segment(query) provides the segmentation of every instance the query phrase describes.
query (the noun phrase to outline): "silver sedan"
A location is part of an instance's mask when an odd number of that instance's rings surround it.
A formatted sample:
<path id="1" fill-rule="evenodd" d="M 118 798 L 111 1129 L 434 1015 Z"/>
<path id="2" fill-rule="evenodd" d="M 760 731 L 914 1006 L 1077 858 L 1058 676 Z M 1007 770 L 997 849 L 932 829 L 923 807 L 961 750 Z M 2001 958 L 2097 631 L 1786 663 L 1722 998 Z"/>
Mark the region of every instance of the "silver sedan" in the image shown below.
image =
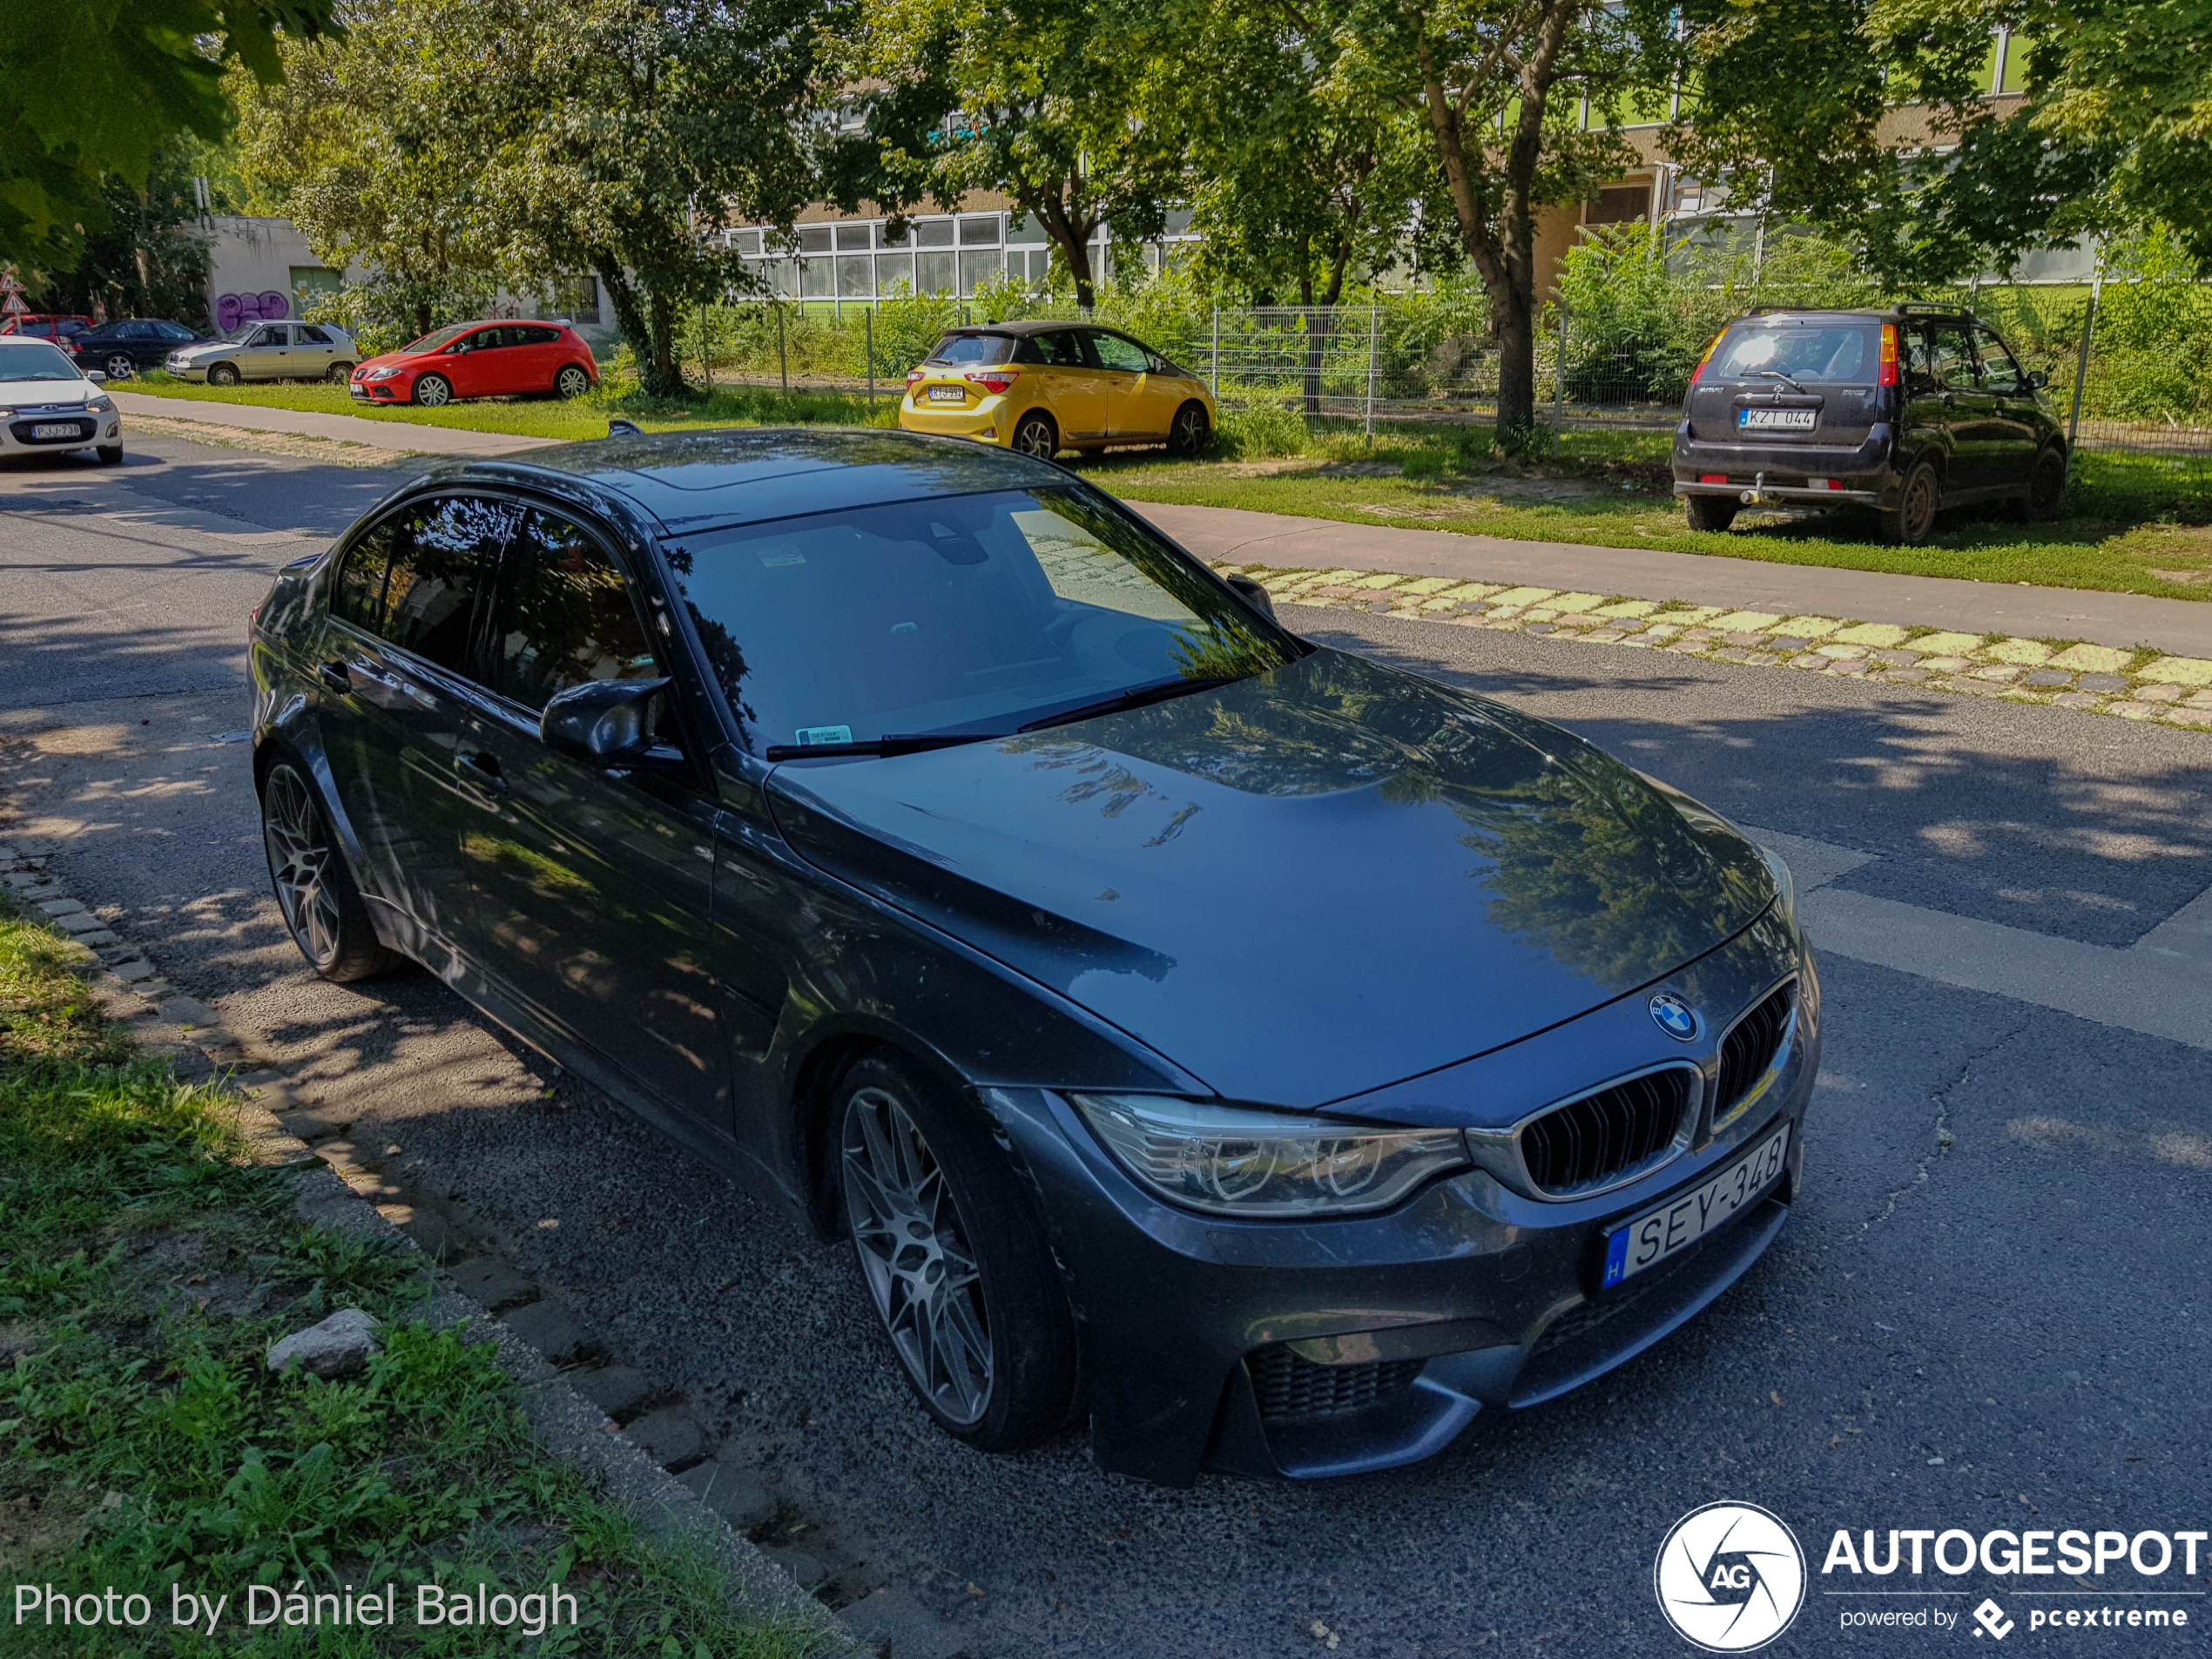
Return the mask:
<path id="1" fill-rule="evenodd" d="M 219 386 L 236 385 L 245 381 L 329 380 L 344 382 L 360 356 L 352 338 L 336 326 L 292 321 L 264 321 L 245 325 L 227 338 L 180 348 L 170 354 L 164 367 L 174 378 Z"/>

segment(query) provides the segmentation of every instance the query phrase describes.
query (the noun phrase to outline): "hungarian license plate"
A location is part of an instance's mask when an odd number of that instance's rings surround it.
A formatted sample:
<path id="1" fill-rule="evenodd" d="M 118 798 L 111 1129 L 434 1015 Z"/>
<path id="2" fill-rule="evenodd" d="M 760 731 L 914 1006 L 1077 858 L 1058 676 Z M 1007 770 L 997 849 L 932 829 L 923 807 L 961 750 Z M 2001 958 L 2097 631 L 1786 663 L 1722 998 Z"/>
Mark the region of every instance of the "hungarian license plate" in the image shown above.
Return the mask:
<path id="1" fill-rule="evenodd" d="M 1810 430 L 1815 428 L 1817 411 L 1811 409 L 1747 408 L 1738 410 L 1738 425 L 1741 429 Z"/>
<path id="2" fill-rule="evenodd" d="M 42 423 L 35 424 L 30 430 L 33 441 L 68 439 L 78 437 L 83 429 L 79 423 L 73 422 Z"/>
<path id="3" fill-rule="evenodd" d="M 1602 1285 L 1610 1286 L 1667 1260 L 1756 1202 L 1773 1184 L 1784 1166 L 1790 1129 L 1786 1123 L 1748 1154 L 1700 1185 L 1674 1197 L 1663 1205 L 1607 1233 Z"/>
<path id="4" fill-rule="evenodd" d="M 927 400 L 934 402 L 960 402 L 964 401 L 965 395 L 964 388 L 954 386 L 936 385 L 927 388 Z"/>

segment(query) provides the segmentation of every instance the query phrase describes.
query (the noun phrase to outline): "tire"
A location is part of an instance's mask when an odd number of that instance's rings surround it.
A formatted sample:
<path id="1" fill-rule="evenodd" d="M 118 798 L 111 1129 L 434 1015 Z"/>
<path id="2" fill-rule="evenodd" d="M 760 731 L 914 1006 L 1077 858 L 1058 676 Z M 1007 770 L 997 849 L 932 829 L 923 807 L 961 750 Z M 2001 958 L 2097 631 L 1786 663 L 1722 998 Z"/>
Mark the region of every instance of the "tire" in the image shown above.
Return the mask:
<path id="1" fill-rule="evenodd" d="M 278 902 L 288 932 L 312 968 L 323 979 L 341 983 L 363 980 L 389 971 L 401 959 L 380 941 L 311 783 L 293 762 L 282 759 L 272 767 L 260 787 L 265 850 Z"/>
<path id="2" fill-rule="evenodd" d="M 1728 498 L 1708 496 L 1690 496 L 1683 497 L 1688 528 L 1693 531 L 1725 532 L 1730 529 L 1739 511 L 1741 503 Z"/>
<path id="3" fill-rule="evenodd" d="M 2055 446 L 2040 451 L 2031 469 L 2027 491 L 2020 502 L 2022 516 L 2030 523 L 2051 523 L 2060 516 L 2068 481 L 2067 460 L 2064 453 Z"/>
<path id="4" fill-rule="evenodd" d="M 1061 444 L 1058 430 L 1051 416 L 1042 411 L 1030 411 L 1017 422 L 1009 446 L 1017 452 L 1042 460 L 1051 461 L 1058 452 Z"/>
<path id="5" fill-rule="evenodd" d="M 1896 509 L 1881 510 L 1878 516 L 1882 538 L 1886 544 L 1899 546 L 1918 546 L 1925 543 L 1932 532 L 1940 505 L 1940 482 L 1934 464 L 1925 458 L 1914 463 L 1906 473 Z"/>
<path id="6" fill-rule="evenodd" d="M 435 374 L 427 374 L 418 377 L 412 387 L 411 401 L 418 406 L 434 408 L 445 406 L 452 401 L 454 390 L 446 377 Z"/>
<path id="7" fill-rule="evenodd" d="M 96 446 L 95 452 L 97 460 L 100 464 L 110 465 L 120 464 L 124 456 L 124 447 L 119 443 L 111 445 Z"/>
<path id="8" fill-rule="evenodd" d="M 917 1399 L 947 1433 L 983 1452 L 1004 1452 L 1034 1445 L 1058 1431 L 1068 1420 L 1076 1378 L 1074 1325 L 1044 1229 L 1028 1191 L 984 1127 L 946 1103 L 941 1091 L 890 1057 L 869 1055 L 848 1067 L 836 1089 L 832 1144 L 847 1225 L 880 1325 Z"/>
<path id="9" fill-rule="evenodd" d="M 553 388 L 556 395 L 564 400 L 573 400 L 585 395 L 590 388 L 590 380 L 587 372 L 579 365 L 571 363 L 563 366 L 556 374 Z"/>
<path id="10" fill-rule="evenodd" d="M 219 363 L 210 367 L 206 377 L 209 385 L 221 387 L 233 387 L 239 384 L 241 377 L 239 370 L 235 365 L 229 363 Z"/>
<path id="11" fill-rule="evenodd" d="M 348 362 L 334 363 L 327 370 L 323 378 L 326 381 L 343 385 L 349 381 L 351 374 L 355 365 Z"/>
<path id="12" fill-rule="evenodd" d="M 132 359 L 122 353 L 111 355 L 103 367 L 109 381 L 118 381 L 134 378 L 137 366 Z"/>
<path id="13" fill-rule="evenodd" d="M 1211 440 L 1211 421 L 1203 404 L 1193 399 L 1181 406 L 1171 422 L 1167 446 L 1170 454 L 1180 458 L 1195 459 L 1204 453 Z"/>

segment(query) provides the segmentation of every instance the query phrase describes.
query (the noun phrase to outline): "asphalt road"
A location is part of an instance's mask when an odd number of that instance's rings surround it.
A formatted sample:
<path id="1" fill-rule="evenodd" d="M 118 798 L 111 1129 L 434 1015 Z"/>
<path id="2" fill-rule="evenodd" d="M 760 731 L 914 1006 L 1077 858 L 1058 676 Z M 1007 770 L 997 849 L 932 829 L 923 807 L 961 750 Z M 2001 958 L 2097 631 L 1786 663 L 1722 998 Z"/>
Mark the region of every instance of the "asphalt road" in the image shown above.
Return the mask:
<path id="1" fill-rule="evenodd" d="M 528 1055 L 420 974 L 349 989 L 314 981 L 282 938 L 266 892 L 246 760 L 241 628 L 274 565 L 318 545 L 397 476 L 152 440 L 120 470 L 61 462 L 0 474 L 0 838 L 50 837 L 71 887 L 262 1054 L 357 1117 L 354 1142 L 462 1204 L 636 1365 L 689 1400 L 787 1503 L 786 1527 L 870 1608 L 901 1609 L 895 1656 L 1138 1656 L 1421 1655 L 1689 1651 L 1660 1622 L 1650 1588 L 1653 1552 L 1676 1516 L 1724 1497 L 1760 1503 L 1791 1524 L 1812 1559 L 1813 1595 L 1776 1652 L 1817 1653 L 1966 1641 L 1973 1629 L 1840 1630 L 1847 1608 L 1969 1610 L 1993 1588 L 2020 1625 L 2076 1581 L 2033 1580 L 2040 1598 L 1982 1575 L 1851 1580 L 1817 1572 L 1835 1528 L 2207 1528 L 2207 1258 L 2212 1258 L 2212 1038 L 2197 1025 L 2131 1017 L 2134 1001 L 2212 971 L 2212 934 L 2189 905 L 2212 884 L 2212 740 L 2107 718 L 1448 626 L 1309 613 L 1323 640 L 1464 683 L 1568 725 L 1789 843 L 1819 948 L 1824 914 L 1853 954 L 1823 951 L 1829 1035 L 1800 1204 L 1764 1262 L 1691 1327 L 1576 1397 L 1490 1424 L 1420 1467 L 1313 1487 L 1218 1480 L 1170 1493 L 1099 1475 L 1074 1438 L 1015 1459 L 984 1459 L 934 1433 L 894 1375 L 846 1251 L 802 1239 L 611 1105 Z M 2099 1632 L 2114 1651 L 2201 1643 L 2212 1556 L 2191 1582 L 2109 1572 L 2092 1586 L 2157 1588 L 2192 1612 L 2190 1633 Z M 2038 952 L 2112 969 L 2100 1001 L 2019 974 Z M 1885 1602 L 1827 1595 L 1868 1587 L 1912 1593 Z"/>

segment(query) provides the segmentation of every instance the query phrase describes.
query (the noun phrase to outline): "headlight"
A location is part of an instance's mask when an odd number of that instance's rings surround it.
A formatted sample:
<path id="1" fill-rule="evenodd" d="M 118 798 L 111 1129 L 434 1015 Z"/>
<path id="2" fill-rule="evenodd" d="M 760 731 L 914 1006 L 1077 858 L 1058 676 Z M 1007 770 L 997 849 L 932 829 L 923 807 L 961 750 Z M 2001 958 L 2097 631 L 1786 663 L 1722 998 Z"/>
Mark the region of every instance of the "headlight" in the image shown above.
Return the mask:
<path id="1" fill-rule="evenodd" d="M 368 371 L 360 377 L 365 381 L 384 381 L 398 375 L 401 371 L 397 366 L 382 366 Z"/>
<path id="2" fill-rule="evenodd" d="M 1795 925 L 1795 899 L 1794 880 L 1787 865 L 1780 854 L 1764 846 L 1754 843 L 1768 867 L 1777 888 L 1777 904 L 1785 920 Z"/>
<path id="3" fill-rule="evenodd" d="M 1251 1218 L 1325 1217 L 1373 1211 L 1394 1204 L 1429 1177 L 1468 1163 L 1463 1136 L 1454 1130 L 1367 1130 L 1304 1117 L 1191 1103 L 1158 1096 L 1070 1096 L 1086 1121 L 1124 1169 L 1146 1188 L 1172 1203 L 1215 1214 Z"/>
<path id="4" fill-rule="evenodd" d="M 110 397 L 104 394 L 99 394 L 89 399 L 85 406 L 88 410 L 101 413 L 112 413 L 116 407 Z"/>

